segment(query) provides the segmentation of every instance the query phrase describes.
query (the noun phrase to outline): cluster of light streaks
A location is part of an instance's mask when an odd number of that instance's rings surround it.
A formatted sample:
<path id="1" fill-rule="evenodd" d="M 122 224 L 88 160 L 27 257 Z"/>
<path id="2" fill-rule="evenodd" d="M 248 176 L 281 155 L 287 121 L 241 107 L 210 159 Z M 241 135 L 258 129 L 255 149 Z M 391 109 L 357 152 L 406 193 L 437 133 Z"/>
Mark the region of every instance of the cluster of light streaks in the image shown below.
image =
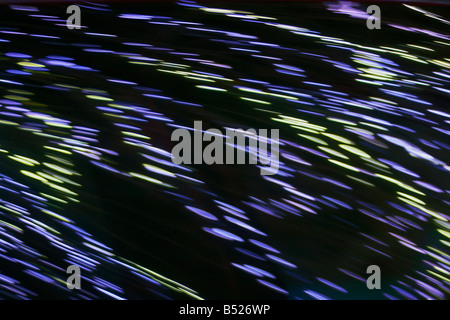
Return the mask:
<path id="1" fill-rule="evenodd" d="M 49 293 L 32 292 L 23 282 L 24 274 L 42 281 L 41 286 L 52 286 L 76 299 L 174 297 L 208 298 L 208 284 L 228 298 L 231 293 L 198 275 L 198 292 L 114 253 L 112 246 L 101 243 L 77 224 L 77 216 L 91 207 L 82 205 L 91 196 L 84 186 L 96 180 L 94 166 L 108 176 L 156 198 L 162 196 L 178 207 L 171 224 L 182 214 L 194 218 L 192 225 L 176 227 L 189 229 L 192 234 L 204 233 L 231 257 L 222 270 L 248 274 L 262 293 L 294 299 L 342 299 L 363 297 L 371 294 L 390 299 L 445 299 L 450 293 L 450 276 L 448 194 L 450 115 L 445 109 L 449 100 L 450 66 L 448 20 L 434 12 L 410 5 L 397 5 L 395 9 L 433 21 L 433 27 L 413 26 L 383 17 L 383 29 L 398 39 L 372 41 L 364 20 L 367 16 L 359 4 L 308 5 L 313 17 L 294 10 L 275 8 L 273 16 L 255 5 L 252 11 L 211 7 L 187 0 L 165 7 L 170 16 L 160 15 L 158 5 L 123 6 L 83 3 L 83 29 L 74 31 L 66 30 L 64 6 L 2 6 L 0 28 L 0 172 L 0 249 L 0 296 L 26 299 Z M 177 128 L 193 129 L 193 120 L 202 120 L 221 128 L 279 128 L 281 137 L 279 174 L 259 177 L 258 171 L 248 167 L 177 165 L 171 161 L 171 132 Z M 77 292 L 65 288 L 65 269 L 68 264 L 78 264 L 86 274 L 87 289 Z M 369 264 L 377 264 L 388 274 L 381 293 L 367 292 L 365 270 Z M 143 216 L 163 215 L 165 208 L 147 208 L 135 203 Z M 132 293 L 113 281 L 118 275 L 140 290 Z M 169 277 L 196 284 L 187 273 Z M 345 31 L 339 31 L 326 19 L 337 18 Z M 137 244 L 150 252 L 161 243 Z M 312 25 L 314 14 L 325 17 L 322 24 Z M 197 236 L 179 241 L 196 247 Z M 8 22 L 6 15 L 13 13 L 22 24 Z M 18 264 L 24 273 L 12 272 L 20 281 L 7 273 Z M 158 224 L 144 227 L 158 233 Z M 108 188 L 108 182 L 99 181 L 99 188 Z M 256 150 L 246 149 L 250 156 L 256 156 Z M 103 21 L 115 21 L 106 28 Z M 114 214 L 123 215 L 119 207 Z"/>

